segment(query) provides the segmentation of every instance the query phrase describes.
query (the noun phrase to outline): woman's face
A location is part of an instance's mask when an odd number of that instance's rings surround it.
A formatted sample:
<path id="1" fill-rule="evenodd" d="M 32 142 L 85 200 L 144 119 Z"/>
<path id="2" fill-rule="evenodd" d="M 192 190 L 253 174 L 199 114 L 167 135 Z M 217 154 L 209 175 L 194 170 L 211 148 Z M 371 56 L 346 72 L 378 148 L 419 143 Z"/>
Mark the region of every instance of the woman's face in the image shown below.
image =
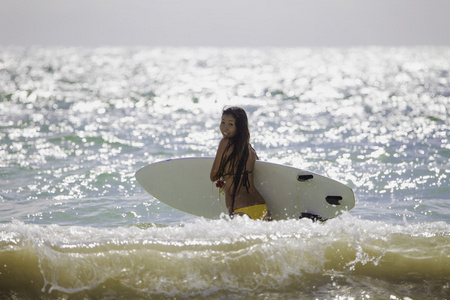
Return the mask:
<path id="1" fill-rule="evenodd" d="M 236 126 L 236 120 L 233 116 L 228 114 L 224 114 L 222 117 L 221 123 L 220 126 L 220 130 L 224 138 L 233 138 L 236 134 L 237 131 Z"/>

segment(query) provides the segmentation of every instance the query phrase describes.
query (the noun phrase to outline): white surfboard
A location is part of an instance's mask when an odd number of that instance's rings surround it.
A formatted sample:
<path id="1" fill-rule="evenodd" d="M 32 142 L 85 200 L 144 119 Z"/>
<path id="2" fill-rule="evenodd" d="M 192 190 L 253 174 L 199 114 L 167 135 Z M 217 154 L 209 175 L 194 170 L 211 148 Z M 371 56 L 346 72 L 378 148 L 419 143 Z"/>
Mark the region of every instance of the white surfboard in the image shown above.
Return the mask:
<path id="1" fill-rule="evenodd" d="M 324 220 L 335 217 L 353 208 L 355 204 L 354 194 L 351 188 L 331 179 L 303 170 L 287 166 L 266 162 L 256 161 L 254 172 L 254 178 L 255 186 L 265 199 L 269 210 L 272 212 L 273 219 L 278 220 L 303 217 L 307 216 Z M 227 214 L 224 195 L 220 195 L 219 191 L 209 177 L 214 158 L 210 157 L 197 157 L 166 160 L 148 165 L 137 171 L 135 176 L 140 185 L 150 194 L 157 199 L 174 208 L 191 214 L 207 218 L 216 219 L 223 213 Z"/>

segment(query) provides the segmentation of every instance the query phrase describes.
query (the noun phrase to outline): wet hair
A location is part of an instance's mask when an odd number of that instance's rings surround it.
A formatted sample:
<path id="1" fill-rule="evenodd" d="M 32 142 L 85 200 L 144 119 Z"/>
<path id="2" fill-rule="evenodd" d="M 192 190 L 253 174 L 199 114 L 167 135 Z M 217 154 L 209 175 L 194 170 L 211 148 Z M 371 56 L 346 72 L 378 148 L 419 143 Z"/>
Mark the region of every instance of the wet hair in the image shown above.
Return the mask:
<path id="1" fill-rule="evenodd" d="M 248 119 L 245 110 L 239 107 L 228 107 L 222 111 L 222 116 L 227 115 L 233 116 L 236 121 L 235 123 L 236 129 L 236 133 L 230 140 L 222 156 L 219 171 L 219 175 L 226 174 L 226 170 L 229 170 L 228 175 L 233 175 L 232 196 L 232 213 L 234 209 L 234 200 L 236 195 L 239 191 L 241 186 L 245 186 L 248 192 L 250 186 L 248 178 L 248 172 L 246 168 L 249 155 L 249 145 L 250 135 L 248 125 Z M 232 146 L 233 146 L 231 154 L 225 158 L 224 156 L 230 148 Z"/>

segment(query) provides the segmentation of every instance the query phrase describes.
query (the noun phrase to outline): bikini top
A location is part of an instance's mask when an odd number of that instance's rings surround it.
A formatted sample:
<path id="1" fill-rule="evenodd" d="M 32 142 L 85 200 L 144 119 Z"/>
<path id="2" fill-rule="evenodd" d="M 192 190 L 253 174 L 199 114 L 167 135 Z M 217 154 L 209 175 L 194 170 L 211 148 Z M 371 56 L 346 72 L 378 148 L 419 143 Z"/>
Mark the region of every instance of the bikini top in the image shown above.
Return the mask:
<path id="1" fill-rule="evenodd" d="M 247 193 L 249 188 L 250 188 L 249 173 L 253 173 L 253 171 L 249 171 L 245 170 L 242 174 L 242 176 L 240 180 L 241 181 L 241 185 L 245 187 L 247 191 Z M 237 174 L 231 173 L 226 173 L 228 174 L 224 174 L 224 176 L 233 176 L 233 177 Z M 233 195 L 233 199 L 234 197 L 236 195 Z"/>

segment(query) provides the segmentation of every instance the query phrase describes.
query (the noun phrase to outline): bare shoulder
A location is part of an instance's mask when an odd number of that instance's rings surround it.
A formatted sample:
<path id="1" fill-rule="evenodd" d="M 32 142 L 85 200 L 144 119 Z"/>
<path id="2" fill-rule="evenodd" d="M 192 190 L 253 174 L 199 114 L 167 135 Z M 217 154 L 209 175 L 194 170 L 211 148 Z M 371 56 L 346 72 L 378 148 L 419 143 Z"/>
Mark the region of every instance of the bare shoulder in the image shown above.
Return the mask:
<path id="1" fill-rule="evenodd" d="M 218 150 L 221 154 L 222 153 L 228 148 L 228 151 L 226 152 L 230 152 L 232 146 L 228 147 L 228 146 L 230 142 L 230 140 L 225 138 L 224 138 L 220 141 L 219 145 Z"/>
<path id="2" fill-rule="evenodd" d="M 258 160 L 258 157 L 255 150 L 252 148 L 250 144 L 248 146 L 248 150 L 249 156 L 247 162 L 247 170 L 249 171 L 253 171 L 255 164 L 256 160 Z"/>
<path id="3" fill-rule="evenodd" d="M 252 146 L 251 144 L 248 145 L 249 149 L 249 158 L 251 158 L 253 160 L 259 160 L 259 158 L 255 150 Z"/>
<path id="4" fill-rule="evenodd" d="M 222 138 L 219 143 L 219 148 L 226 148 L 227 144 L 228 146 L 229 140 L 230 139 L 223 138 Z"/>

